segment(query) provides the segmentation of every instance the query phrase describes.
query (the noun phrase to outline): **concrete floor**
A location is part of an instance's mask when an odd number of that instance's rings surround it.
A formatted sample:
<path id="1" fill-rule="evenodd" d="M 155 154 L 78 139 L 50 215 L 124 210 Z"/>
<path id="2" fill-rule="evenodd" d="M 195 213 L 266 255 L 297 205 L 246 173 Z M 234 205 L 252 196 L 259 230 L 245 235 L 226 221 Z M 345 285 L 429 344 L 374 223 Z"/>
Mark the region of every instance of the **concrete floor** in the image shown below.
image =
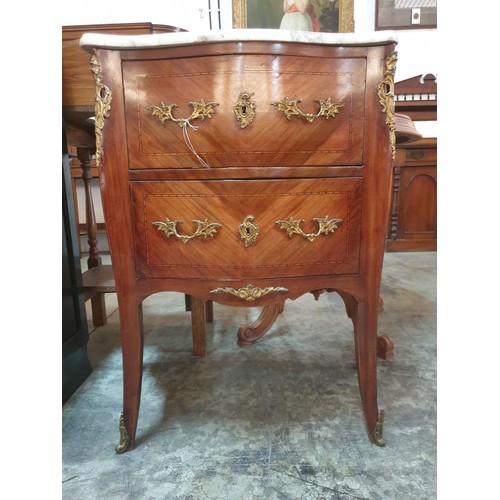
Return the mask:
<path id="1" fill-rule="evenodd" d="M 88 348 L 93 373 L 62 408 L 62 496 L 66 500 L 219 499 L 343 499 L 390 500 L 435 499 L 436 489 L 436 253 L 388 253 L 385 260 L 381 293 L 385 308 L 379 317 L 379 334 L 390 335 L 395 345 L 395 360 L 378 362 L 379 407 L 385 410 L 384 438 L 387 446 L 381 449 L 368 441 L 358 391 L 352 325 L 337 294 L 323 294 L 318 302 L 309 294 L 286 304 L 285 310 L 265 337 L 250 348 L 239 348 L 235 342 L 238 325 L 252 321 L 258 313 L 257 309 L 229 308 L 214 304 L 214 323 L 207 328 L 207 357 L 198 359 L 191 354 L 190 314 L 185 312 L 183 295 L 165 292 L 148 298 L 144 304 L 145 345 L 142 401 L 135 449 L 120 456 L 113 451 L 119 439 L 118 422 L 122 405 L 121 362 L 116 296 L 107 294 L 108 324 L 94 330 L 92 326 Z"/>

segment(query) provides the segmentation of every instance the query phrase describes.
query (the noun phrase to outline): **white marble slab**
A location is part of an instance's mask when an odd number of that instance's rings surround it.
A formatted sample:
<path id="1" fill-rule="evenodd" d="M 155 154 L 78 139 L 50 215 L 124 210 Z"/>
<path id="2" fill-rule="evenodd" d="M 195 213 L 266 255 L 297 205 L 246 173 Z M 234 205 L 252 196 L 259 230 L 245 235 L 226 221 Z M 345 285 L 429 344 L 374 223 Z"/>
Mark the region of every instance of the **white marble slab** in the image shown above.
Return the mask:
<path id="1" fill-rule="evenodd" d="M 395 33 L 390 31 L 366 33 L 362 34 L 350 33 L 331 33 L 296 31 L 273 29 L 233 29 L 202 32 L 182 32 L 140 35 L 114 35 L 91 33 L 84 34 L 80 41 L 80 46 L 91 53 L 93 47 L 112 49 L 140 49 L 220 42 L 258 41 L 293 42 L 333 45 L 376 45 L 398 41 Z"/>

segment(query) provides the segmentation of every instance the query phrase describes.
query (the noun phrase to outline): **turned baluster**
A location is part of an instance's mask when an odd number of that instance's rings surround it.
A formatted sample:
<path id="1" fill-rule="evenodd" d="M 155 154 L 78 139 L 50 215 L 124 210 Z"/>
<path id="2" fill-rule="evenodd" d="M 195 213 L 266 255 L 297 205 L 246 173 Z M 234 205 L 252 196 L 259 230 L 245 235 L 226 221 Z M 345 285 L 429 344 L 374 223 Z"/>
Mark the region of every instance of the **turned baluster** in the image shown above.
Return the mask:
<path id="1" fill-rule="evenodd" d="M 102 259 L 99 253 L 97 235 L 97 223 L 96 219 L 91 185 L 92 177 L 92 152 L 91 148 L 77 148 L 77 156 L 81 166 L 84 185 L 85 199 L 86 229 L 89 248 L 89 256 L 87 260 L 88 270 L 102 265 Z M 103 326 L 106 322 L 106 315 L 104 293 L 98 293 L 91 298 L 92 314 L 94 326 Z"/>
<path id="2" fill-rule="evenodd" d="M 91 160 L 91 150 L 88 148 L 77 148 L 77 155 L 81 165 L 82 171 L 82 178 L 84 183 L 85 201 L 86 227 L 89 249 L 89 256 L 87 262 L 89 270 L 102 264 L 102 260 L 99 254 L 97 236 L 97 227 L 91 186 L 92 174 L 91 169 L 92 165 Z"/>

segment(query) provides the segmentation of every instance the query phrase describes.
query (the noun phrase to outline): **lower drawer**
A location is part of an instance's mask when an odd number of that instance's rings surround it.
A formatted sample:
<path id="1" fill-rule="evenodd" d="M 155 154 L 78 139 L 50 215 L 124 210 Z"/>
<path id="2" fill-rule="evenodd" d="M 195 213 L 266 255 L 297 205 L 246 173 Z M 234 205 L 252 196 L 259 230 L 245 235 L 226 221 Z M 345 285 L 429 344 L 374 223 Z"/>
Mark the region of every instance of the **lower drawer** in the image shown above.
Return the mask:
<path id="1" fill-rule="evenodd" d="M 321 179 L 202 181 L 136 181 L 131 183 L 131 194 L 135 223 L 134 228 L 137 277 L 231 279 L 305 276 L 313 275 L 357 273 L 359 268 L 360 212 L 362 183 L 360 178 Z"/>

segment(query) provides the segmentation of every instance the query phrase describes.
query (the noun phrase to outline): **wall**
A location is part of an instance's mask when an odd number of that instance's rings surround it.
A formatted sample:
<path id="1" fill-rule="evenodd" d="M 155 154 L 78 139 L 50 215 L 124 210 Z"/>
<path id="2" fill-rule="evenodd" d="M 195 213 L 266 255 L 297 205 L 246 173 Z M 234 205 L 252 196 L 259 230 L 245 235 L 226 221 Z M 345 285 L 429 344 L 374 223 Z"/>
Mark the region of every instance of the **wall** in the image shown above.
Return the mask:
<path id="1" fill-rule="evenodd" d="M 62 25 L 140 22 L 148 22 L 178 26 L 191 31 L 209 29 L 210 23 L 208 8 L 209 0 L 185 0 L 180 2 L 169 0 L 115 0 L 66 0 L 62 5 Z M 397 30 L 399 40 L 398 51 L 399 57 L 396 78 L 397 82 L 417 75 L 429 73 L 437 74 L 437 30 Z M 355 31 L 359 33 L 374 31 L 375 7 L 376 0 L 354 0 Z M 232 23 L 231 0 L 220 0 L 221 28 L 230 28 Z M 212 24 L 215 29 L 218 25 L 217 14 L 217 0 L 211 0 L 212 12 Z"/>
<path id="2" fill-rule="evenodd" d="M 425 75 L 431 73 L 437 76 L 438 70 L 437 58 L 438 34 L 438 29 L 411 29 L 409 30 L 396 30 L 398 41 L 397 51 L 398 59 L 395 80 L 397 82 L 419 75 Z M 355 33 L 368 33 L 374 31 L 375 23 L 375 0 L 354 0 Z M 438 137 L 437 121 L 419 121 L 414 123 L 417 130 L 424 137 Z"/>
<path id="3" fill-rule="evenodd" d="M 438 29 L 412 29 L 410 30 L 399 30 L 395 31 L 399 41 L 397 49 L 398 53 L 398 59 L 396 75 L 396 81 L 404 80 L 418 75 L 430 73 L 437 75 L 437 59 Z M 355 18 L 355 29 L 356 33 L 373 32 L 375 24 L 375 0 L 354 0 Z"/>
<path id="4" fill-rule="evenodd" d="M 62 25 L 95 24 L 142 22 L 148 22 L 176 26 L 192 31 L 210 29 L 210 19 L 208 10 L 209 0 L 185 0 L 181 1 L 165 0 L 107 0 L 66 0 L 62 4 Z M 221 18 L 224 27 L 230 28 L 232 16 L 231 0 L 220 0 Z M 211 0 L 212 12 L 212 21 L 214 28 L 218 25 L 217 18 L 217 0 Z"/>

